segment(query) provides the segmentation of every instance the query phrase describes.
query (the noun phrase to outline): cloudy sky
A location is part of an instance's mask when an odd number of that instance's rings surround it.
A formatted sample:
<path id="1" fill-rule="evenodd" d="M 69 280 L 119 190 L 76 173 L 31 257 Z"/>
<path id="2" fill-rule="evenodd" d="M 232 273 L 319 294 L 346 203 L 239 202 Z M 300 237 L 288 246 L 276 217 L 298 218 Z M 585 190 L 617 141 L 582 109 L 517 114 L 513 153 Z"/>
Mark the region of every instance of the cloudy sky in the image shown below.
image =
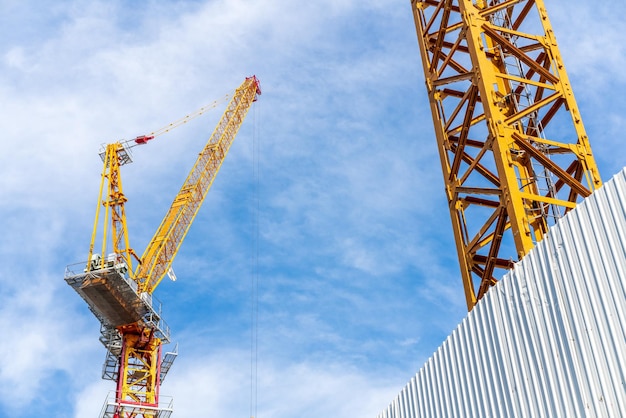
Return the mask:
<path id="1" fill-rule="evenodd" d="M 0 0 L 0 144 L 0 213 L 3 231 L 0 247 L 0 417 L 96 417 L 114 383 L 99 379 L 106 349 L 98 342 L 99 324 L 63 278 L 66 265 L 86 260 L 97 197 L 101 164 L 98 154 L 101 144 L 146 134 L 230 92 L 248 76 L 258 75 L 264 92 L 251 110 L 175 262 L 177 282 L 164 281 L 156 291 L 180 354 L 163 385 L 162 394 L 174 397 L 175 417 L 250 416 L 285 418 L 330 416 L 338 418 L 377 416 L 464 317 L 466 309 L 448 216 L 409 0 L 320 0 L 311 3 L 286 0 L 232 0 L 70 1 Z M 621 0 L 546 2 L 604 181 L 626 164 L 626 150 L 621 141 L 626 124 L 626 55 L 623 42 L 625 5 Z M 135 151 L 134 163 L 123 168 L 131 246 L 141 253 L 222 112 L 223 106 Z"/>

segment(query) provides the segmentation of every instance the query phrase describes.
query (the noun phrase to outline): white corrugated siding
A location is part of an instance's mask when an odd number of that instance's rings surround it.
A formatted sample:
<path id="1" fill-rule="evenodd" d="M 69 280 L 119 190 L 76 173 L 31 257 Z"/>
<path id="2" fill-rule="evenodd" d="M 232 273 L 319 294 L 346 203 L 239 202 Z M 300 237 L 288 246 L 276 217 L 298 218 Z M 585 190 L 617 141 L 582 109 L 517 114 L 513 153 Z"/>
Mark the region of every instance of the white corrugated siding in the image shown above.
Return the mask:
<path id="1" fill-rule="evenodd" d="M 552 228 L 546 238 L 521 261 L 486 295 L 378 418 L 459 417 L 626 417 L 626 168 L 579 205 Z"/>

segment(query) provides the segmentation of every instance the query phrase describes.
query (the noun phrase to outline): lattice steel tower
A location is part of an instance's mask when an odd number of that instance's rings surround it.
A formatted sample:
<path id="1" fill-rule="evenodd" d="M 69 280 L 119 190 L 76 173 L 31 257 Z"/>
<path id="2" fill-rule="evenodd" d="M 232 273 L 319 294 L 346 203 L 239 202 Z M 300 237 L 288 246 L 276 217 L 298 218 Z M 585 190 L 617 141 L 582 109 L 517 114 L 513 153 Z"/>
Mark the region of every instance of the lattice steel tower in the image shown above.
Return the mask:
<path id="1" fill-rule="evenodd" d="M 467 305 L 470 310 L 506 270 L 510 268 L 542 239 L 550 226 L 601 185 L 601 180 L 547 13 L 542 0 L 411 0 L 440 157 Z"/>
<path id="2" fill-rule="evenodd" d="M 170 331 L 162 316 L 161 305 L 152 294 L 166 275 L 173 279 L 172 263 L 220 168 L 252 104 L 261 92 L 258 78 L 253 76 L 247 78 L 234 93 L 214 131 L 197 157 L 196 161 L 141 258 L 130 248 L 125 209 L 126 198 L 122 189 L 121 166 L 132 162 L 131 148 L 143 144 L 205 112 L 208 108 L 203 108 L 149 135 L 143 135 L 131 140 L 107 144 L 102 154 L 103 166 L 98 202 L 87 262 L 71 265 L 66 268 L 65 280 L 85 301 L 100 323 L 101 336 L 100 340 L 107 350 L 102 372 L 102 379 L 116 381 L 115 393 L 106 400 L 100 414 L 100 418 L 169 418 L 173 412 L 171 399 L 160 396 L 160 386 L 177 356 L 177 351 L 162 354 L 162 345 L 170 343 Z M 139 262 L 133 270 L 133 259 Z M 97 249 L 97 241 L 102 243 Z"/>

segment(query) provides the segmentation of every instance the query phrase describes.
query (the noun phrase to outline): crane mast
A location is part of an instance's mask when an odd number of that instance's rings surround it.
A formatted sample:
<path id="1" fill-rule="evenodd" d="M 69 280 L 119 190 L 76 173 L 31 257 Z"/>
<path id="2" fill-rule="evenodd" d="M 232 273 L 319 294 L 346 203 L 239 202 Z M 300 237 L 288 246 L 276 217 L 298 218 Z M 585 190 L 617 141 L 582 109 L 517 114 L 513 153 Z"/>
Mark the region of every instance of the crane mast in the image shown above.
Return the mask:
<path id="1" fill-rule="evenodd" d="M 235 92 L 213 133 L 199 155 L 191 171 L 141 258 L 130 247 L 124 206 L 127 200 L 122 189 L 120 167 L 132 161 L 130 148 L 146 143 L 155 137 L 155 133 L 138 137 L 134 140 L 107 144 L 101 155 L 104 163 L 99 198 L 87 262 L 66 268 L 65 280 L 86 302 L 101 324 L 101 341 L 107 350 L 101 377 L 116 382 L 115 396 L 106 400 L 100 418 L 168 418 L 172 412 L 171 402 L 162 402 L 159 392 L 161 384 L 177 355 L 177 351 L 162 354 L 162 346 L 170 342 L 170 330 L 162 318 L 160 305 L 151 295 L 168 271 L 181 244 L 208 192 L 251 105 L 261 93 L 258 79 L 253 76 L 246 79 Z M 157 135 L 183 123 L 204 112 L 204 108 L 160 130 Z M 100 233 L 102 241 L 100 252 L 96 252 L 96 238 Z M 133 258 L 137 261 L 137 268 L 133 270 Z"/>
<path id="2" fill-rule="evenodd" d="M 601 180 L 543 0 L 411 0 L 412 7 L 435 131 L 467 305 L 470 310 L 506 270 L 528 253 L 545 235 L 551 225 L 601 185 Z"/>

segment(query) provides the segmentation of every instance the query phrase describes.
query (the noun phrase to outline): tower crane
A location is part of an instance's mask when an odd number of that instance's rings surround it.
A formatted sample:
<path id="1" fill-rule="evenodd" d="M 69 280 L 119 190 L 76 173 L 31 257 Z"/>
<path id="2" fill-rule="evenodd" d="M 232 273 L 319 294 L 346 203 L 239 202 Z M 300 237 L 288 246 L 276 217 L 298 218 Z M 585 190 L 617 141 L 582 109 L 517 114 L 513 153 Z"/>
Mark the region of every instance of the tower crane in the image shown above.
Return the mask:
<path id="1" fill-rule="evenodd" d="M 467 305 L 470 310 L 506 270 L 523 257 L 545 236 L 549 227 L 602 184 L 601 180 L 543 0 L 411 0 L 445 187 Z"/>
<path id="2" fill-rule="evenodd" d="M 148 142 L 158 135 L 184 123 L 204 112 L 204 108 L 152 134 L 140 136 L 132 140 L 107 144 L 101 155 L 104 163 L 101 180 L 99 197 L 87 262 L 66 268 L 65 280 L 87 303 L 89 308 L 100 322 L 101 334 L 100 340 L 107 350 L 101 378 L 116 381 L 115 397 L 106 401 L 101 413 L 101 418 L 169 418 L 172 412 L 172 404 L 160 400 L 159 388 L 177 355 L 177 350 L 162 355 L 162 346 L 170 342 L 170 331 L 162 316 L 160 304 L 151 296 L 165 275 L 174 278 L 171 266 L 183 240 L 202 204 L 250 107 L 261 93 L 259 80 L 253 76 L 246 79 L 236 90 L 213 133 L 199 155 L 187 178 L 141 257 L 130 246 L 124 207 L 127 200 L 123 192 L 120 167 L 131 162 L 131 148 Z M 101 248 L 96 250 L 96 237 L 101 234 Z M 133 260 L 138 263 L 133 269 Z"/>

